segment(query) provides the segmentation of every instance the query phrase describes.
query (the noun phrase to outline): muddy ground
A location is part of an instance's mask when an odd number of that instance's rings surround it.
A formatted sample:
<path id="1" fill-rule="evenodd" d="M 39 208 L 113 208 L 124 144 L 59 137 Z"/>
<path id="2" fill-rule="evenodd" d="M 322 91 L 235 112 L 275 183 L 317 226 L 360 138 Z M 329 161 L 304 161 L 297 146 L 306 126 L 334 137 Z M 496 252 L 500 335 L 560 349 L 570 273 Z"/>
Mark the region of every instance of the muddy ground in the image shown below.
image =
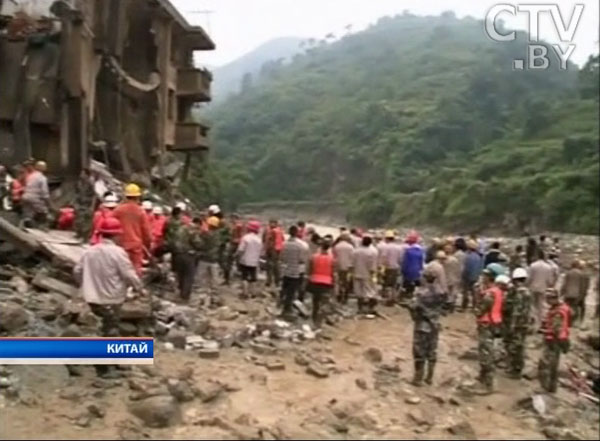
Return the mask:
<path id="1" fill-rule="evenodd" d="M 566 388 L 561 388 L 555 397 L 546 397 L 547 413 L 543 418 L 531 408 L 531 397 L 538 388 L 537 381 L 508 379 L 500 372 L 497 377 L 498 393 L 483 398 L 468 391 L 478 373 L 473 354 L 475 343 L 474 318 L 468 313 L 456 313 L 443 319 L 443 330 L 440 342 L 438 369 L 434 386 L 415 388 L 409 384 L 412 373 L 411 347 L 412 331 L 408 312 L 400 307 L 383 308 L 386 319 L 344 318 L 334 326 L 327 326 L 313 339 L 296 343 L 286 340 L 276 342 L 274 355 L 258 354 L 251 346 L 222 349 L 218 359 L 201 359 L 196 351 L 175 349 L 158 342 L 154 368 L 133 367 L 122 380 L 98 381 L 91 366 L 84 368 L 83 376 L 69 378 L 65 367 L 11 367 L 12 375 L 19 378 L 22 387 L 18 397 L 0 396 L 0 439 L 299 439 L 504 439 L 598 439 L 598 407 Z M 190 400 L 175 406 L 181 409 L 169 428 L 151 428 L 130 412 L 132 403 L 139 402 L 139 393 L 166 395 L 164 384 L 174 378 L 184 379 L 194 392 Z M 214 327 L 251 323 L 252 310 L 265 308 L 266 300 L 241 306 L 234 290 L 222 290 L 221 294 L 232 310 L 239 308 L 244 314 L 233 320 L 213 320 Z M 537 359 L 540 337 L 530 337 L 527 372 L 531 378 Z M 583 350 L 574 352 L 568 357 L 576 361 L 584 351 L 592 363 L 598 364 L 598 354 Z M 318 363 L 323 379 L 307 373 L 306 363 Z M 597 322 L 588 321 L 588 327 L 597 326 Z"/>

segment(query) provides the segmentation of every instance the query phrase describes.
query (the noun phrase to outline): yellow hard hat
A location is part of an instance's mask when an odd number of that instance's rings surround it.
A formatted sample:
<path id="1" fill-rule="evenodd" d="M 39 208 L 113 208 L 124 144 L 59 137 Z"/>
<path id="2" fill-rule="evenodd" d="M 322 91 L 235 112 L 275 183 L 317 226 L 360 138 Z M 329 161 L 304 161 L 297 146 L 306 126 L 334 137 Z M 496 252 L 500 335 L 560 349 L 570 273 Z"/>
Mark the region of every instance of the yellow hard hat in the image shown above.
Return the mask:
<path id="1" fill-rule="evenodd" d="M 387 230 L 385 233 L 385 237 L 388 238 L 394 238 L 395 236 L 395 232 L 392 230 Z"/>
<path id="2" fill-rule="evenodd" d="M 207 219 L 207 224 L 212 227 L 218 227 L 220 223 L 220 219 L 219 218 L 215 216 L 212 216 Z"/>
<path id="3" fill-rule="evenodd" d="M 142 194 L 140 187 L 137 184 L 131 183 L 125 187 L 125 196 L 128 197 L 140 197 Z"/>

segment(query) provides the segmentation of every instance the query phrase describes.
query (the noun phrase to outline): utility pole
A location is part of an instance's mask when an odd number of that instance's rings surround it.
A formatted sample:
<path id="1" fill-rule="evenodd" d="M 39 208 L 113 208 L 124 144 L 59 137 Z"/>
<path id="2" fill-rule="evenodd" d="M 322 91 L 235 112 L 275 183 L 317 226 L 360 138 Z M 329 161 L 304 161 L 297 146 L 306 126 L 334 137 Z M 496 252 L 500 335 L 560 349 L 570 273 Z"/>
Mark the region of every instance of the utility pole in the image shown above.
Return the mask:
<path id="1" fill-rule="evenodd" d="M 201 14 L 205 16 L 206 20 L 206 28 L 208 33 L 211 34 L 210 19 L 210 15 L 216 12 L 212 10 L 194 10 L 192 11 L 185 11 L 189 14 Z"/>

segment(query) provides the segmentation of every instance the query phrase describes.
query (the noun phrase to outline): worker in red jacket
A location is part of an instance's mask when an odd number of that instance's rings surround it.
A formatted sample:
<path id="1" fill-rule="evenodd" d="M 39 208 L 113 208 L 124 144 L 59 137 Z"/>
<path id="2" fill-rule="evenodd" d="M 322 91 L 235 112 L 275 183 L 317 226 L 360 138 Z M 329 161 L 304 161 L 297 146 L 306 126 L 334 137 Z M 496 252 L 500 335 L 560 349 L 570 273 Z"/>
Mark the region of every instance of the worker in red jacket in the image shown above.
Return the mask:
<path id="1" fill-rule="evenodd" d="M 147 215 L 140 205 L 140 199 L 142 195 L 141 188 L 137 185 L 132 183 L 125 186 L 125 193 L 126 201 L 119 205 L 114 211 L 114 215 L 121 223 L 123 231 L 121 238 L 121 246 L 127 251 L 132 263 L 138 274 L 142 273 L 143 262 L 145 256 L 149 256 L 152 243 L 152 235 Z"/>
<path id="2" fill-rule="evenodd" d="M 279 262 L 279 258 L 284 242 L 284 234 L 277 220 L 271 219 L 267 228 L 264 233 L 263 242 L 265 249 L 265 253 L 267 269 L 267 275 L 266 286 L 270 286 L 274 282 L 275 286 L 279 286 L 280 279 Z"/>
<path id="3" fill-rule="evenodd" d="M 153 203 L 149 200 L 146 200 L 142 201 L 142 207 L 147 217 L 150 224 L 151 230 L 152 228 L 152 223 L 154 218 L 153 211 Z"/>
<path id="4" fill-rule="evenodd" d="M 306 290 L 311 293 L 313 298 L 312 307 L 312 319 L 316 328 L 320 328 L 323 318 L 322 307 L 329 304 L 333 292 L 334 284 L 334 258 L 330 251 L 331 242 L 327 240 L 323 240 L 320 245 L 320 251 L 312 256 L 309 261 L 307 272 L 309 282 Z"/>
<path id="5" fill-rule="evenodd" d="M 90 240 L 90 244 L 94 245 L 100 242 L 101 238 L 101 234 L 100 232 L 101 226 L 105 218 L 113 217 L 113 213 L 118 204 L 118 199 L 116 195 L 112 193 L 108 193 L 104 198 L 103 202 L 95 212 L 93 216 L 92 225 L 92 234 Z"/>
<path id="6" fill-rule="evenodd" d="M 151 224 L 152 236 L 152 248 L 151 250 L 153 254 L 160 251 L 162 249 L 164 242 L 164 237 L 165 227 L 167 222 L 167 218 L 164 214 L 163 208 L 159 206 L 154 206 L 153 211 Z"/>

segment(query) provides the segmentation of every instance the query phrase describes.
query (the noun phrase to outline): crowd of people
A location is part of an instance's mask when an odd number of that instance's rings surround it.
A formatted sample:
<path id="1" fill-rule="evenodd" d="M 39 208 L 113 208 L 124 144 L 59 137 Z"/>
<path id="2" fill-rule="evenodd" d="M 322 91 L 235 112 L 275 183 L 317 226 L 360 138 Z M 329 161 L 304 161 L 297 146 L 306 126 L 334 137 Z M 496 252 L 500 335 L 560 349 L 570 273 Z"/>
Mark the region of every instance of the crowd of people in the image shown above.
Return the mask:
<path id="1" fill-rule="evenodd" d="M 276 295 L 283 319 L 294 321 L 310 293 L 311 317 L 316 329 L 326 320 L 332 303 L 347 304 L 352 297 L 356 298 L 357 314 L 378 315 L 380 305 L 401 305 L 409 309 L 414 323 L 413 353 L 414 359 L 414 385 L 433 382 L 440 329 L 440 316 L 473 310 L 477 327 L 481 385 L 483 394 L 493 392 L 495 367 L 503 364 L 512 378 L 520 378 L 525 364 L 526 338 L 539 332 L 543 335 L 544 349 L 539 365 L 539 381 L 548 392 L 556 391 L 560 355 L 568 350 L 571 326 L 585 317 L 585 301 L 590 285 L 590 274 L 585 262 L 575 258 L 561 277 L 559 239 L 527 237 L 525 243 L 507 254 L 499 241 L 487 245 L 475 236 L 435 239 L 425 248 L 418 233 L 413 231 L 403 237 L 391 229 L 384 234 L 341 228 L 337 237 L 320 235 L 301 221 L 285 230 L 275 218 L 264 226 L 256 219 L 244 221 L 235 213 L 227 219 L 217 205 L 211 205 L 204 213 L 192 214 L 188 203 L 180 202 L 171 208 L 143 199 L 142 188 L 132 183 L 125 186 L 121 202 L 116 194 L 94 184 L 85 171 L 79 181 L 77 203 L 60 208 L 55 223 L 59 229 L 74 229 L 92 245 L 75 268 L 75 276 L 80 281 L 84 298 L 102 321 L 102 334 L 112 337 L 118 333 L 118 309 L 125 300 L 128 286 L 143 293 L 142 273 L 145 266 L 169 256 L 181 302 L 189 302 L 196 284 L 218 296 L 218 283 L 229 284 L 237 274 L 241 280 L 240 299 L 244 300 L 262 294 L 257 285 L 261 269 L 266 273 L 265 287 Z M 12 185 L 13 206 L 22 211 L 25 226 L 47 223 L 50 204 L 45 162 L 25 163 L 16 188 Z M 98 366 L 99 374 L 107 375 L 107 366 Z M 102 192 L 102 204 L 93 203 Z"/>

